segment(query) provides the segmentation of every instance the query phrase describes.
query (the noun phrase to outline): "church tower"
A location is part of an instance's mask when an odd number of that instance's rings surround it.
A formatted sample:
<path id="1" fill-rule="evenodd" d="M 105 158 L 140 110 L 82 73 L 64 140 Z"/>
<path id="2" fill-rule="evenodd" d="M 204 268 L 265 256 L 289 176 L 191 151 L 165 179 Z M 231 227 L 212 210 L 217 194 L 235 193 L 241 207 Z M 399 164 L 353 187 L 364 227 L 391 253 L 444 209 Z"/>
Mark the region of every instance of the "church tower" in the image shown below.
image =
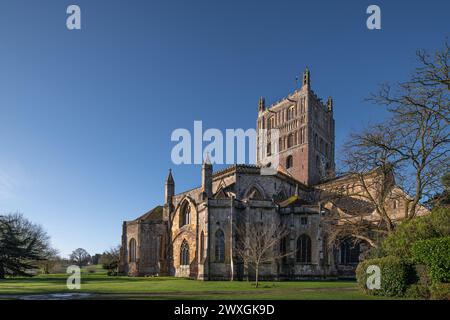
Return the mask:
<path id="1" fill-rule="evenodd" d="M 299 181 L 307 185 L 314 185 L 334 175 L 335 169 L 334 154 L 335 142 L 333 108 L 333 101 L 330 96 L 326 104 L 317 96 L 311 88 L 311 79 L 310 72 L 307 68 L 302 75 L 302 86 L 287 97 L 269 106 L 262 108 L 260 99 L 258 110 L 257 129 L 257 165 L 265 166 L 278 164 L 278 169 L 289 174 Z"/>

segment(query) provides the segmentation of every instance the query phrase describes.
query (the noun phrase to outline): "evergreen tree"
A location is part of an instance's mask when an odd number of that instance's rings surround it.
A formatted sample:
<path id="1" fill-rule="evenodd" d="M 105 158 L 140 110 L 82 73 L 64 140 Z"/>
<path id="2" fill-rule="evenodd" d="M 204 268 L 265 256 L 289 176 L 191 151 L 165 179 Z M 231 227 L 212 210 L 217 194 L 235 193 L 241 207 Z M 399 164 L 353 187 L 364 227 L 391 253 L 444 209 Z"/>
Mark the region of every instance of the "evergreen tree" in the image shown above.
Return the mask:
<path id="1" fill-rule="evenodd" d="M 30 276 L 29 270 L 37 268 L 36 263 L 38 261 L 46 259 L 47 255 L 50 250 L 49 237 L 40 226 L 32 223 L 19 214 L 0 215 L 0 279 L 4 279 L 6 275 L 15 276 Z"/>

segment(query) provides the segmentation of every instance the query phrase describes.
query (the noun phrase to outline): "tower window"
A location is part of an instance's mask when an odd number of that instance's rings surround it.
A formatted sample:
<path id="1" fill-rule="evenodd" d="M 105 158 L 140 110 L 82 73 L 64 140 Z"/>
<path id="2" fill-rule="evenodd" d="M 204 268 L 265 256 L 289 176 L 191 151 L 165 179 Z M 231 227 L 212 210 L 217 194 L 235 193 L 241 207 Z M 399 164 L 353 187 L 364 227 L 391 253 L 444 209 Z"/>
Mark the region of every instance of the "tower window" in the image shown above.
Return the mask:
<path id="1" fill-rule="evenodd" d="M 287 147 L 289 148 L 293 146 L 294 144 L 294 137 L 292 133 L 288 135 L 287 143 Z"/>
<path id="2" fill-rule="evenodd" d="M 288 169 L 292 167 L 293 165 L 293 156 L 291 155 L 289 155 L 286 160 L 286 168 Z"/>
<path id="3" fill-rule="evenodd" d="M 308 221 L 307 217 L 301 217 L 301 225 L 307 225 Z"/>
<path id="4" fill-rule="evenodd" d="M 294 107 L 290 107 L 292 108 L 289 108 L 288 113 L 288 119 L 286 120 L 290 120 L 294 118 Z"/>

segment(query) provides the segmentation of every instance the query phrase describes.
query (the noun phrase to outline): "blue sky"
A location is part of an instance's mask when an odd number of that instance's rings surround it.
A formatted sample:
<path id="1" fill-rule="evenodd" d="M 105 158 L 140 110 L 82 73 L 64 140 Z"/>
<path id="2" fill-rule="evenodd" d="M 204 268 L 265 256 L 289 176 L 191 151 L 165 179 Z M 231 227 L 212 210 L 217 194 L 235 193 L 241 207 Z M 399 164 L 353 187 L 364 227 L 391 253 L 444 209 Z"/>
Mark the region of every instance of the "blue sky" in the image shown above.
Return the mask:
<path id="1" fill-rule="evenodd" d="M 52 238 L 53 245 L 65 256 L 78 247 L 86 248 L 92 255 L 120 243 L 121 221 L 132 219 L 163 202 L 164 182 L 168 168 L 173 167 L 177 192 L 200 184 L 200 167 L 196 165 L 171 165 L 170 152 L 175 143 L 170 141 L 171 132 L 177 128 L 193 129 L 193 120 L 202 120 L 204 128 L 251 128 L 255 126 L 258 98 L 262 94 L 270 104 L 295 89 L 295 79 L 307 66 L 311 69 L 312 87 L 320 97 L 334 96 L 335 106 L 337 157 L 341 143 L 349 133 L 382 119 L 385 115 L 383 109 L 363 101 L 383 81 L 402 81 L 414 68 L 416 48 L 433 50 L 440 47 L 450 31 L 450 1 L 270 1 L 194 1 L 42 0 L 38 1 L 2 0 L 0 8 L 0 213 L 20 211 L 28 218 L 43 225 Z M 82 31 L 66 30 L 66 7 L 71 4 L 80 5 L 82 12 Z M 382 31 L 369 31 L 366 27 L 366 7 L 378 3 L 382 12 Z"/>

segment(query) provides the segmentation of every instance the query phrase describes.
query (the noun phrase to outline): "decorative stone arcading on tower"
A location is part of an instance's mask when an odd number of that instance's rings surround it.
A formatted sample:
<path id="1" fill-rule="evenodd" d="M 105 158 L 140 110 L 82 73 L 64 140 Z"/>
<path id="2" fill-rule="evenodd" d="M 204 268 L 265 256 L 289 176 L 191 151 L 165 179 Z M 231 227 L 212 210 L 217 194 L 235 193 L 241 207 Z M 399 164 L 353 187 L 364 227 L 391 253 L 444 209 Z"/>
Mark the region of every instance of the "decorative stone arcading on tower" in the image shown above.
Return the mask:
<path id="1" fill-rule="evenodd" d="M 332 98 L 328 98 L 328 102 L 324 103 L 311 88 L 311 78 L 310 71 L 306 67 L 302 79 L 302 88 L 283 99 L 265 108 L 264 112 L 258 112 L 257 125 L 258 129 L 266 128 L 277 129 L 279 134 L 278 141 L 272 141 L 268 134 L 266 135 L 263 130 L 258 130 L 257 141 L 257 165 L 264 165 L 268 163 L 274 163 L 273 157 L 277 157 L 277 163 L 294 178 L 306 185 L 315 185 L 334 174 L 334 132 L 333 103 Z M 277 146 L 274 151 L 273 145 Z"/>

